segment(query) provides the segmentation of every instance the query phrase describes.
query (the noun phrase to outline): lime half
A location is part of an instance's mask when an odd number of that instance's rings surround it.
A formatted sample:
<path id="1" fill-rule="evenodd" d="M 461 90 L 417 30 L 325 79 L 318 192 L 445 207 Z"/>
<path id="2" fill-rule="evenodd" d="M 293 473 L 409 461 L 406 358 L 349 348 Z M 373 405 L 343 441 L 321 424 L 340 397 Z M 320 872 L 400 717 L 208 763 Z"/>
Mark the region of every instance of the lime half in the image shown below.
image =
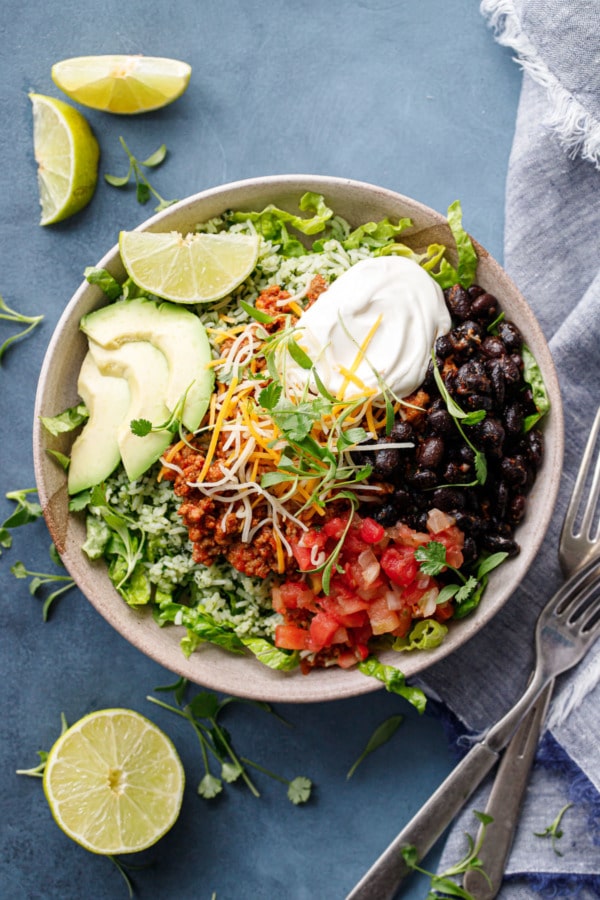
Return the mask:
<path id="1" fill-rule="evenodd" d="M 246 279 L 255 267 L 259 248 L 259 239 L 257 235 L 195 233 L 185 236 L 177 232 L 159 233 L 134 231 L 128 232 L 122 231 L 119 237 L 119 247 L 123 263 L 130 277 L 143 289 L 162 298 L 185 304 L 207 302 L 219 299 L 227 295 Z"/>
<path id="2" fill-rule="evenodd" d="M 56 742 L 49 753 L 44 772 L 43 786 L 53 817 L 59 826 L 68 836 L 91 852 L 110 855 L 141 851 L 154 844 L 172 827 L 180 811 L 184 786 L 184 772 L 181 762 L 171 741 L 158 727 L 137 712 L 124 709 L 110 709 L 91 713 L 69 728 Z"/>
<path id="3" fill-rule="evenodd" d="M 33 137 L 35 158 L 38 166 L 38 183 L 42 212 L 40 224 L 45 225 L 56 223 L 76 213 L 88 204 L 94 193 L 98 176 L 99 147 L 88 123 L 82 114 L 65 102 L 39 94 L 30 93 L 33 110 Z"/>
<path id="4" fill-rule="evenodd" d="M 174 59 L 136 55 L 101 55 L 70 58 L 56 63 L 52 68 L 52 78 L 56 85 L 72 99 L 86 106 L 108 112 L 120 114 L 137 114 L 160 108 L 174 101 L 186 90 L 191 76 L 191 67 L 186 63 Z"/>

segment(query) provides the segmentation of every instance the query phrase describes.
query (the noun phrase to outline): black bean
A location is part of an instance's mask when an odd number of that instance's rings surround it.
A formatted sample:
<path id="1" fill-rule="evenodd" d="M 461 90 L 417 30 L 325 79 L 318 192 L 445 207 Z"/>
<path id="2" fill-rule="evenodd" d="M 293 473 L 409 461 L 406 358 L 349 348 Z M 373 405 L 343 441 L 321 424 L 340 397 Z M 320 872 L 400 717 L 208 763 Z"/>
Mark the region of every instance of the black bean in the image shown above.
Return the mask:
<path id="1" fill-rule="evenodd" d="M 445 407 L 433 409 L 429 412 L 427 419 L 427 427 L 428 431 L 435 435 L 446 435 L 452 433 L 454 426 L 453 420 Z"/>
<path id="2" fill-rule="evenodd" d="M 519 436 L 522 431 L 524 415 L 521 403 L 517 402 L 513 402 L 506 407 L 504 415 L 504 422 L 506 433 L 511 436 Z"/>
<path id="3" fill-rule="evenodd" d="M 468 289 L 468 293 L 471 299 L 474 300 L 482 294 L 485 293 L 485 289 L 477 284 L 472 284 Z"/>
<path id="4" fill-rule="evenodd" d="M 410 473 L 407 479 L 412 486 L 419 491 L 431 489 L 436 486 L 438 479 L 435 473 L 429 469 L 425 468 L 419 468 Z"/>
<path id="5" fill-rule="evenodd" d="M 460 511 L 456 511 L 454 515 L 458 526 L 465 533 L 476 537 L 485 532 L 485 525 L 482 518 L 471 513 Z"/>
<path id="6" fill-rule="evenodd" d="M 494 417 L 488 416 L 484 420 L 473 427 L 479 441 L 485 452 L 495 457 L 501 457 L 505 436 L 505 432 L 500 420 Z"/>
<path id="7" fill-rule="evenodd" d="M 487 361 L 486 367 L 489 375 L 493 390 L 493 394 L 497 408 L 501 408 L 504 406 L 506 391 L 506 385 L 501 358 L 492 358 Z"/>
<path id="8" fill-rule="evenodd" d="M 504 320 L 498 324 L 498 335 L 506 347 L 509 353 L 520 351 L 523 343 L 523 338 L 521 333 L 517 326 L 512 321 Z"/>
<path id="9" fill-rule="evenodd" d="M 460 324 L 449 333 L 450 341 L 454 352 L 465 357 L 471 356 L 475 354 L 481 345 L 483 338 L 483 332 L 481 326 L 477 323 L 471 320 L 467 320 Z"/>
<path id="10" fill-rule="evenodd" d="M 413 428 L 410 423 L 400 420 L 396 420 L 393 425 L 390 434 L 390 439 L 396 442 L 405 442 L 413 441 L 415 437 Z"/>
<path id="11" fill-rule="evenodd" d="M 486 292 L 481 294 L 472 301 L 471 312 L 474 318 L 486 321 L 492 321 L 498 315 L 498 302 L 496 297 Z"/>
<path id="12" fill-rule="evenodd" d="M 485 410 L 490 412 L 493 408 L 493 402 L 491 397 L 477 394 L 471 394 L 464 399 L 464 406 L 467 411 Z"/>
<path id="13" fill-rule="evenodd" d="M 450 356 L 453 352 L 453 347 L 449 334 L 438 337 L 435 343 L 435 353 L 438 360 L 444 360 Z"/>
<path id="14" fill-rule="evenodd" d="M 526 453 L 528 461 L 537 469 L 541 463 L 543 456 L 543 436 L 540 430 L 536 428 L 533 428 L 526 434 L 525 439 Z"/>
<path id="15" fill-rule="evenodd" d="M 385 477 L 391 477 L 400 466 L 401 458 L 401 454 L 400 450 L 396 448 L 390 449 L 380 449 L 375 452 L 375 457 L 374 472 L 378 475 Z"/>
<path id="16" fill-rule="evenodd" d="M 475 393 L 478 394 L 488 394 L 491 390 L 491 383 L 486 372 L 484 365 L 480 360 L 471 360 L 461 365 L 457 372 L 455 386 L 458 394 L 463 395 Z"/>
<path id="17" fill-rule="evenodd" d="M 519 552 L 519 548 L 516 542 L 511 538 L 505 537 L 499 534 L 484 534 L 481 539 L 481 543 L 483 547 L 491 552 L 507 552 L 510 558 L 516 556 Z"/>
<path id="18" fill-rule="evenodd" d="M 445 292 L 446 303 L 451 316 L 459 320 L 469 319 L 471 307 L 471 298 L 465 289 L 460 285 L 454 285 Z"/>
<path id="19" fill-rule="evenodd" d="M 527 480 L 527 468 L 526 461 L 522 455 L 516 455 L 511 457 L 507 456 L 502 459 L 500 463 L 500 469 L 503 476 L 510 485 L 514 487 L 523 486 Z"/>
<path id="20" fill-rule="evenodd" d="M 469 481 L 471 467 L 464 463 L 460 464 L 455 462 L 449 462 L 443 472 L 443 477 L 444 481 L 453 484 L 465 483 Z"/>
<path id="21" fill-rule="evenodd" d="M 444 442 L 441 437 L 431 436 L 425 439 L 417 449 L 416 458 L 418 465 L 426 469 L 435 469 L 441 463 L 444 453 Z"/>
<path id="22" fill-rule="evenodd" d="M 493 335 L 489 335 L 482 340 L 481 349 L 485 356 L 491 358 L 500 358 L 506 354 L 506 349 L 503 343 L 499 337 Z"/>
<path id="23" fill-rule="evenodd" d="M 524 494 L 516 494 L 510 502 L 508 512 L 508 518 L 512 525 L 517 525 L 522 521 L 524 517 L 526 509 L 526 498 Z"/>
<path id="24" fill-rule="evenodd" d="M 497 482 L 493 490 L 494 512 L 497 518 L 502 519 L 505 517 L 509 498 L 509 489 L 507 483 L 502 480 Z"/>
<path id="25" fill-rule="evenodd" d="M 386 527 L 394 526 L 398 522 L 399 518 L 397 509 L 393 504 L 388 503 L 376 508 L 371 508 L 370 513 L 375 520 Z"/>
<path id="26" fill-rule="evenodd" d="M 464 541 L 463 552 L 464 563 L 468 564 L 475 561 L 478 555 L 478 550 L 476 542 L 472 537 L 466 536 Z"/>
<path id="27" fill-rule="evenodd" d="M 439 488 L 432 492 L 432 503 L 433 507 L 448 513 L 464 509 L 466 501 L 463 491 L 457 488 L 447 487 L 443 488 Z"/>
<path id="28" fill-rule="evenodd" d="M 408 510 L 413 502 L 410 494 L 407 490 L 400 488 L 393 492 L 392 498 L 394 506 L 400 511 L 404 512 Z"/>

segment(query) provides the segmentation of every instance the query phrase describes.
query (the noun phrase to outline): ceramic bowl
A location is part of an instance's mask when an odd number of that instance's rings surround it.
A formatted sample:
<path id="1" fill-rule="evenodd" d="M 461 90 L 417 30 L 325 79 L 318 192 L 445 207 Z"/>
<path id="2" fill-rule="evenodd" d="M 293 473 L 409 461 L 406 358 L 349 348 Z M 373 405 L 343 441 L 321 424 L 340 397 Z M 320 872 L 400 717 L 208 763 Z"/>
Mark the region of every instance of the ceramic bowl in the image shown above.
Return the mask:
<path id="1" fill-rule="evenodd" d="M 39 425 L 39 417 L 54 415 L 77 402 L 76 379 L 86 348 L 86 339 L 79 329 L 81 316 L 107 302 L 97 287 L 84 282 L 70 300 L 52 336 L 40 375 L 35 408 L 34 433 L 34 457 L 37 486 L 49 530 L 67 568 L 86 597 L 106 620 L 138 649 L 172 671 L 208 688 L 243 697 L 283 702 L 315 702 L 356 696 L 380 688 L 380 683 L 356 670 L 343 670 L 336 667 L 312 671 L 309 675 L 271 671 L 252 658 L 233 655 L 207 644 L 186 658 L 180 649 L 181 627 L 156 627 L 149 610 L 135 610 L 128 607 L 111 586 L 103 561 L 90 562 L 80 549 L 85 536 L 82 517 L 69 513 L 65 474 L 45 450 L 52 448 L 67 453 L 72 437 L 53 438 Z M 481 604 L 471 616 L 451 624 L 446 640 L 435 650 L 400 655 L 391 651 L 380 658 L 399 667 L 408 678 L 420 673 L 464 644 L 493 618 L 525 575 L 544 537 L 555 502 L 562 464 L 563 438 L 560 394 L 554 366 L 545 340 L 531 309 L 502 268 L 483 248 L 476 243 L 479 259 L 477 282 L 498 297 L 507 316 L 517 323 L 540 365 L 553 406 L 544 424 L 545 457 L 529 499 L 527 516 L 517 532 L 522 552 L 493 573 Z M 420 251 L 435 241 L 453 246 L 444 216 L 415 201 L 377 186 L 339 178 L 289 175 L 255 178 L 209 189 L 176 204 L 146 221 L 139 229 L 151 231 L 193 231 L 195 224 L 232 209 L 257 210 L 271 203 L 297 213 L 299 197 L 308 190 L 323 194 L 329 206 L 355 226 L 374 219 L 410 217 L 414 225 L 401 239 Z M 97 263 L 121 280 L 125 275 L 116 245 Z"/>

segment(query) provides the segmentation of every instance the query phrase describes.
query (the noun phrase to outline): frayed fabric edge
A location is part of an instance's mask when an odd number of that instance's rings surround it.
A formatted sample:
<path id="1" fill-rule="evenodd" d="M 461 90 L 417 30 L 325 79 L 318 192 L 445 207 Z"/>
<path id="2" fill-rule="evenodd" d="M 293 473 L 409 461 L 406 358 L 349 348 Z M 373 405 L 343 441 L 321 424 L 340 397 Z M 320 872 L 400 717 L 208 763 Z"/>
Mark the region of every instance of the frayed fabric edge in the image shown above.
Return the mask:
<path id="1" fill-rule="evenodd" d="M 481 0 L 480 11 L 494 32 L 496 40 L 502 45 L 510 47 L 517 53 L 516 60 L 532 79 L 547 91 L 550 107 L 545 123 L 556 135 L 561 144 L 571 157 L 579 155 L 600 170 L 600 123 L 588 113 L 579 101 L 561 85 L 539 56 L 534 46 L 522 29 L 516 12 L 514 0 Z"/>

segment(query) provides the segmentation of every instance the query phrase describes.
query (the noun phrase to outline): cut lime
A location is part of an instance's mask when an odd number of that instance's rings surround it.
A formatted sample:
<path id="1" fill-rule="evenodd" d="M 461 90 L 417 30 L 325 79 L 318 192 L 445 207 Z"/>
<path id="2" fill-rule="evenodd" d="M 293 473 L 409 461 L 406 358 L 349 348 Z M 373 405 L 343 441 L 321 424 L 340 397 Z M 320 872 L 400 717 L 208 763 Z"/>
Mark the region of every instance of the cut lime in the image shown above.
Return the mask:
<path id="1" fill-rule="evenodd" d="M 259 239 L 256 235 L 196 233 L 185 236 L 177 232 L 157 233 L 136 231 L 124 232 L 120 232 L 119 247 L 123 263 L 128 274 L 139 287 L 159 297 L 181 303 L 202 303 L 219 299 L 230 293 L 245 280 L 255 267 L 259 246 Z"/>
<path id="2" fill-rule="evenodd" d="M 141 851 L 154 844 L 172 827 L 180 811 L 184 786 L 184 770 L 172 742 L 158 727 L 137 712 L 124 709 L 109 709 L 91 713 L 69 728 L 56 742 L 49 753 L 44 771 L 43 786 L 53 817 L 59 826 L 68 836 L 91 852 L 109 855 Z"/>
<path id="3" fill-rule="evenodd" d="M 63 101 L 31 92 L 30 97 L 33 109 L 33 137 L 35 158 L 38 165 L 38 183 L 42 212 L 40 224 L 46 225 L 58 222 L 76 213 L 88 204 L 92 197 L 96 186 L 98 174 L 99 147 L 88 123 L 81 113 Z"/>
<path id="4" fill-rule="evenodd" d="M 160 108 L 176 100 L 187 88 L 191 74 L 191 67 L 186 63 L 173 59 L 135 55 L 101 55 L 71 58 L 56 63 L 52 68 L 51 74 L 54 83 L 72 99 L 91 108 L 119 114 L 137 114 Z"/>

